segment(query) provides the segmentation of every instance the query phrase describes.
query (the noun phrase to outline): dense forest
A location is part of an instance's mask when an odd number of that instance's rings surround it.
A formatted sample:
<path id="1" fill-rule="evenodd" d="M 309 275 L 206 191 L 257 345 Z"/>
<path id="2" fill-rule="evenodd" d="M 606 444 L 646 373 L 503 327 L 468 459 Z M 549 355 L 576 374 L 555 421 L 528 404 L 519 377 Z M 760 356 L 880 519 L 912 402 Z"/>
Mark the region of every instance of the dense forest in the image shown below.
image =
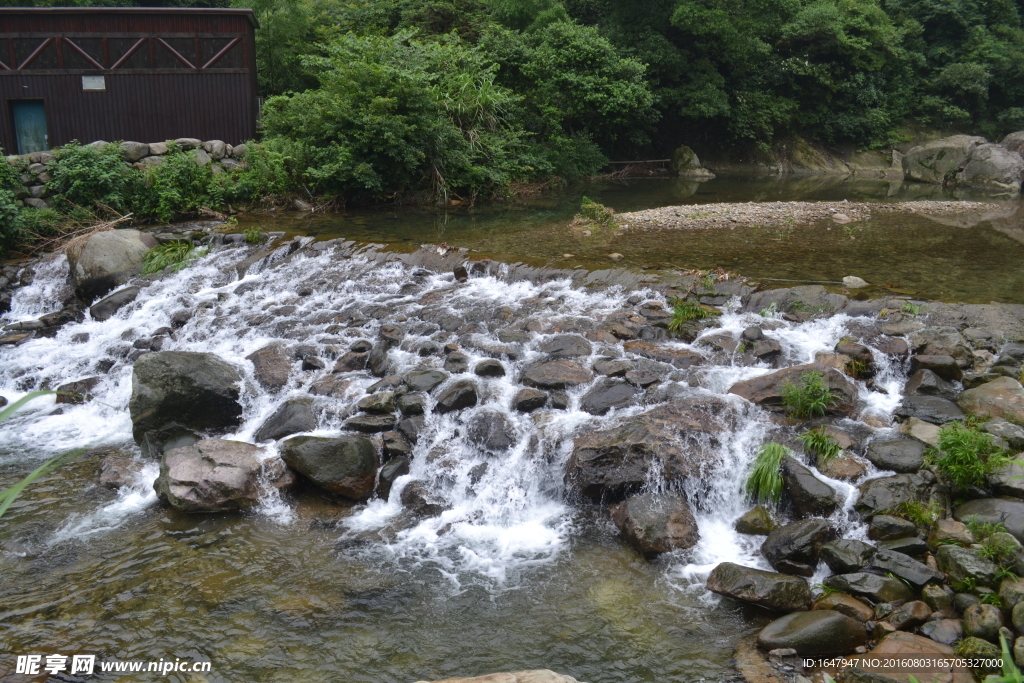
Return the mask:
<path id="1" fill-rule="evenodd" d="M 796 134 L 825 147 L 848 149 L 887 148 L 905 137 L 908 125 L 980 133 L 992 138 L 1024 127 L 1024 0 L 474 0 L 258 0 L 237 2 L 256 11 L 260 88 L 265 99 L 263 141 L 296 182 L 313 194 L 343 196 L 350 201 L 391 199 L 423 190 L 479 195 L 501 194 L 518 182 L 569 181 L 596 173 L 608 160 L 666 156 L 680 143 L 705 151 L 767 152 L 775 142 Z"/>

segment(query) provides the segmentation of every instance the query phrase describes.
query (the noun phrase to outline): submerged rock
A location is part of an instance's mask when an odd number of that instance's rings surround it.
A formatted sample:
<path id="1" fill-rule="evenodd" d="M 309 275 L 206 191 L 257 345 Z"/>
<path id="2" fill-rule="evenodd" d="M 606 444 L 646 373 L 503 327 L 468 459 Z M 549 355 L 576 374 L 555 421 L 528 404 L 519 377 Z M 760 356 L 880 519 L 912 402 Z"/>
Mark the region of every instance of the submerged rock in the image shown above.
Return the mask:
<path id="1" fill-rule="evenodd" d="M 372 494 L 379 462 L 377 453 L 372 441 L 367 438 L 358 436 L 322 437 L 300 436 L 291 438 L 281 443 L 281 453 L 285 463 L 324 490 L 354 500 L 364 500 Z"/>
<path id="2" fill-rule="evenodd" d="M 867 642 L 867 634 L 862 623 L 837 611 L 827 610 L 817 610 L 786 615 L 769 624 L 758 634 L 758 645 L 767 650 L 791 648 L 801 655 L 849 654 Z"/>
<path id="3" fill-rule="evenodd" d="M 685 500 L 676 494 L 671 493 L 657 494 L 649 493 L 632 497 L 612 508 L 612 518 L 628 543 L 647 558 L 672 550 L 689 548 L 696 544 L 700 538 L 697 525 Z"/>
<path id="4" fill-rule="evenodd" d="M 563 389 L 576 386 L 590 382 L 593 378 L 592 372 L 573 361 L 567 360 L 554 360 L 531 365 L 524 370 L 521 381 L 528 386 L 543 389 Z"/>
<path id="5" fill-rule="evenodd" d="M 657 466 L 665 481 L 676 482 L 700 475 L 719 440 L 718 434 L 734 426 L 735 417 L 729 404 L 723 399 L 702 397 L 688 399 L 663 405 L 636 416 L 625 418 L 612 428 L 586 433 L 575 438 L 573 452 L 566 465 L 565 482 L 573 490 L 593 501 L 616 502 L 641 489 L 653 466 Z"/>
<path id="6" fill-rule="evenodd" d="M 739 533 L 753 535 L 767 535 L 778 526 L 770 511 L 764 505 L 758 505 L 742 515 L 736 522 L 734 526 Z"/>
<path id="7" fill-rule="evenodd" d="M 133 435 L 137 443 L 142 443 L 147 432 L 161 429 L 172 423 L 191 429 L 205 431 L 230 429 L 240 423 L 242 408 L 238 400 L 241 375 L 236 368 L 213 354 L 175 351 L 148 353 L 139 358 L 134 365 L 132 379 L 132 394 L 128 405 L 133 424 Z"/>
<path id="8" fill-rule="evenodd" d="M 313 409 L 313 400 L 308 398 L 293 398 L 286 401 L 262 424 L 253 437 L 255 441 L 262 442 L 280 439 L 293 434 L 314 430 L 317 426 L 317 421 Z"/>
<path id="9" fill-rule="evenodd" d="M 716 593 L 755 604 L 776 611 L 789 611 L 806 610 L 811 604 L 811 595 L 807 582 L 802 578 L 785 574 L 765 571 L 726 562 L 720 564 L 708 575 L 707 588 Z"/>

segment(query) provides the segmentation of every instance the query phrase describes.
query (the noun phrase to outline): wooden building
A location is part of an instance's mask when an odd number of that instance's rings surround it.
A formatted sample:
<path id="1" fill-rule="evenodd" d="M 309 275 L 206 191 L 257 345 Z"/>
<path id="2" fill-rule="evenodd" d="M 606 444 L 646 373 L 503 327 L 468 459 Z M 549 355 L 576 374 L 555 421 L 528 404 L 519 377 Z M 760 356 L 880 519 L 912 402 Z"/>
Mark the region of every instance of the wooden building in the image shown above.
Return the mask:
<path id="1" fill-rule="evenodd" d="M 5 154 L 38 152 L 76 140 L 86 143 L 96 140 L 154 142 L 185 137 L 239 144 L 254 137 L 258 113 L 254 32 L 257 24 L 250 9 L 132 8 L 0 8 L 0 146 Z"/>

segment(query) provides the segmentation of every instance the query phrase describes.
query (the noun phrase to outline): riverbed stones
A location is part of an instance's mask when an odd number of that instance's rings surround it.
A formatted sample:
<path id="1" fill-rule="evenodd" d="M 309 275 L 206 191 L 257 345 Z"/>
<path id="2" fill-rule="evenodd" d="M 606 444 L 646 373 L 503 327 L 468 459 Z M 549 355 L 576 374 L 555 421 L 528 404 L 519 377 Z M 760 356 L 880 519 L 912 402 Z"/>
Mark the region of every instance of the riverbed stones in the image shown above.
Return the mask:
<path id="1" fill-rule="evenodd" d="M 845 615 L 859 622 L 863 623 L 874 618 L 874 610 L 859 600 L 843 593 L 834 592 L 822 597 L 813 604 L 811 610 L 833 610 Z"/>
<path id="2" fill-rule="evenodd" d="M 904 519 L 887 515 L 875 515 L 871 520 L 868 533 L 869 539 L 882 541 L 915 536 L 917 533 L 917 528 L 914 523 Z"/>
<path id="3" fill-rule="evenodd" d="M 837 509 L 839 502 L 836 492 L 833 488 L 816 477 L 808 468 L 791 456 L 784 458 L 781 469 L 785 492 L 800 516 L 829 516 Z"/>
<path id="4" fill-rule="evenodd" d="M 885 549 L 878 549 L 867 565 L 884 573 L 893 575 L 909 583 L 918 589 L 931 582 L 941 582 L 944 577 L 942 573 L 918 561 L 903 553 Z"/>
<path id="5" fill-rule="evenodd" d="M 393 414 L 396 408 L 396 400 L 395 393 L 391 391 L 378 391 L 362 398 L 357 403 L 357 408 L 364 412 L 378 414 Z"/>
<path id="6" fill-rule="evenodd" d="M 999 608 L 993 605 L 981 603 L 968 607 L 963 614 L 963 629 L 967 636 L 980 638 L 992 642 L 998 642 L 999 630 L 1004 624 L 1003 616 Z"/>
<path id="7" fill-rule="evenodd" d="M 566 334 L 568 335 L 558 335 L 540 344 L 539 351 L 547 355 L 550 359 L 571 358 L 589 356 L 592 352 L 592 346 L 587 340 L 578 335 Z"/>
<path id="8" fill-rule="evenodd" d="M 477 387 L 475 381 L 467 379 L 463 380 L 457 380 L 438 394 L 434 410 L 439 413 L 448 413 L 475 406 L 478 401 Z"/>
<path id="9" fill-rule="evenodd" d="M 141 444 L 147 431 L 159 429 L 171 423 L 179 424 L 188 429 L 207 431 L 228 429 L 240 424 L 242 408 L 238 400 L 241 375 L 235 367 L 213 354 L 177 351 L 147 353 L 135 362 L 132 378 L 132 395 L 128 403 L 133 425 L 133 438 Z"/>
<path id="10" fill-rule="evenodd" d="M 396 417 L 392 414 L 361 414 L 348 418 L 343 423 L 344 429 L 370 434 L 378 433 L 388 431 L 394 428 L 397 421 Z"/>
<path id="11" fill-rule="evenodd" d="M 259 478 L 262 472 L 263 450 L 248 443 L 215 439 L 204 439 L 192 445 L 167 451 L 163 455 L 160 465 L 160 473 L 154 485 L 158 498 L 180 511 L 191 513 L 220 512 L 244 509 L 256 505 L 259 499 Z"/>
<path id="12" fill-rule="evenodd" d="M 1007 498 L 990 498 L 967 501 L 954 509 L 954 519 L 964 522 L 974 520 L 980 523 L 1000 523 L 1004 525 L 1007 531 L 1019 541 L 1024 542 L 1024 501 Z"/>
<path id="13" fill-rule="evenodd" d="M 288 383 L 294 360 L 294 353 L 283 343 L 273 343 L 258 349 L 245 358 L 254 364 L 254 378 L 263 388 L 271 392 L 277 392 Z"/>
<path id="14" fill-rule="evenodd" d="M 1001 418 L 1009 422 L 1024 426 L 1024 388 L 1018 380 L 1008 377 L 999 377 L 978 387 L 963 392 L 958 402 L 960 406 L 966 413 L 983 418 Z"/>
<path id="15" fill-rule="evenodd" d="M 94 233 L 86 240 L 72 243 L 66 251 L 72 277 L 78 296 L 87 302 L 91 302 L 126 282 L 141 271 L 145 254 L 157 244 L 156 238 L 136 230 L 122 229 Z"/>
<path id="16" fill-rule="evenodd" d="M 317 422 L 313 409 L 313 402 L 311 398 L 291 398 L 280 405 L 260 427 L 253 436 L 254 440 L 258 442 L 277 440 L 297 433 L 316 430 Z"/>
<path id="17" fill-rule="evenodd" d="M 953 357 L 961 368 L 970 368 L 973 364 L 973 352 L 963 336 L 957 328 L 948 326 L 928 326 L 909 333 L 908 337 L 912 350 L 915 355 L 936 357 L 943 356 Z"/>
<path id="18" fill-rule="evenodd" d="M 911 473 L 916 472 L 922 467 L 925 445 L 917 440 L 907 439 L 877 441 L 870 443 L 865 453 L 865 457 L 880 469 L 890 470 L 900 473 Z"/>
<path id="19" fill-rule="evenodd" d="M 918 600 L 914 600 L 899 607 L 888 616 L 885 621 L 899 631 L 910 631 L 924 623 L 931 615 L 932 611 L 928 605 L 922 601 Z"/>
<path id="20" fill-rule="evenodd" d="M 571 490 L 590 500 L 616 502 L 637 491 L 648 481 L 649 473 L 655 465 L 666 482 L 679 482 L 693 476 L 699 476 L 708 459 L 714 452 L 713 446 L 719 442 L 719 433 L 734 426 L 735 416 L 726 400 L 711 397 L 686 399 L 662 405 L 643 413 L 623 419 L 610 428 L 587 432 L 577 437 L 565 471 L 565 481 Z"/>
<path id="21" fill-rule="evenodd" d="M 924 469 L 912 474 L 901 474 L 873 479 L 863 483 L 859 488 L 859 497 L 855 507 L 862 514 L 869 517 L 881 511 L 893 510 L 902 503 L 917 502 L 926 502 L 935 479 L 934 474 Z"/>
<path id="22" fill-rule="evenodd" d="M 704 358 L 700 353 L 687 349 L 681 349 L 640 340 L 626 342 L 623 346 L 624 351 L 659 362 L 668 364 L 681 369 L 689 368 L 703 363 Z"/>
<path id="23" fill-rule="evenodd" d="M 829 567 L 833 572 L 839 574 L 856 572 L 866 566 L 876 552 L 876 548 L 865 542 L 853 539 L 838 539 L 821 545 L 820 557 Z"/>
<path id="24" fill-rule="evenodd" d="M 963 380 L 963 372 L 956 359 L 948 355 L 932 355 L 918 354 L 911 357 L 911 372 L 915 374 L 923 372 L 928 372 L 943 381 L 948 382 Z M 938 391 L 927 391 L 917 392 L 905 391 L 906 394 L 919 393 L 938 395 L 944 395 Z"/>
<path id="25" fill-rule="evenodd" d="M 823 462 L 817 462 L 817 468 L 820 473 L 830 478 L 848 482 L 853 482 L 862 478 L 867 473 L 867 466 L 862 462 L 848 453 L 844 452 Z"/>
<path id="26" fill-rule="evenodd" d="M 811 595 L 807 582 L 802 578 L 785 574 L 760 570 L 726 562 L 718 565 L 709 575 L 707 581 L 707 588 L 713 592 L 757 605 L 773 611 L 788 612 L 807 609 L 811 603 Z"/>
<path id="27" fill-rule="evenodd" d="M 544 392 L 533 388 L 526 387 L 519 390 L 514 397 L 512 401 L 512 406 L 514 410 L 521 412 L 530 413 L 536 410 L 543 408 L 548 399 L 548 395 Z"/>
<path id="28" fill-rule="evenodd" d="M 100 462 L 99 479 L 100 486 L 112 489 L 116 489 L 131 485 L 143 470 L 143 462 L 116 452 L 104 456 Z"/>
<path id="29" fill-rule="evenodd" d="M 967 582 L 986 587 L 995 588 L 997 584 L 996 579 L 999 569 L 993 562 L 980 556 L 971 550 L 952 545 L 943 545 L 936 548 L 935 555 L 939 568 L 947 573 L 950 584 L 954 586 Z"/>
<path id="30" fill-rule="evenodd" d="M 638 391 L 634 385 L 626 381 L 612 378 L 606 378 L 597 382 L 582 398 L 580 408 L 585 412 L 595 415 L 603 415 L 613 409 L 628 407 L 636 402 Z"/>
<path id="31" fill-rule="evenodd" d="M 780 527 L 772 531 L 761 546 L 761 552 L 765 559 L 777 570 L 784 573 L 810 577 L 814 572 L 819 560 L 821 548 L 834 534 L 827 521 L 822 519 L 807 519 Z"/>
<path id="32" fill-rule="evenodd" d="M 950 422 L 964 419 L 964 414 L 955 402 L 937 396 L 923 395 L 914 395 L 905 397 L 898 408 L 894 411 L 894 415 L 903 418 L 916 418 L 933 424 L 940 425 Z"/>
<path id="33" fill-rule="evenodd" d="M 742 308 L 743 312 L 755 312 L 774 311 L 804 320 L 840 312 L 846 305 L 848 297 L 828 292 L 822 285 L 806 285 L 791 288 L 769 289 L 752 294 Z"/>
<path id="34" fill-rule="evenodd" d="M 424 481 L 414 480 L 407 483 L 401 492 L 400 499 L 404 507 L 418 516 L 425 517 L 434 517 L 439 515 L 446 509 L 444 504 L 428 487 Z"/>
<path id="35" fill-rule="evenodd" d="M 867 634 L 862 623 L 846 615 L 834 610 L 814 610 L 786 615 L 767 625 L 758 635 L 758 645 L 766 650 L 785 648 L 792 648 L 800 655 L 848 654 L 867 643 Z"/>
<path id="36" fill-rule="evenodd" d="M 476 414 L 468 422 L 466 428 L 466 435 L 469 440 L 484 450 L 495 455 L 505 454 L 515 443 L 515 432 L 511 423 L 502 412 L 488 410 Z"/>
<path id="37" fill-rule="evenodd" d="M 353 500 L 364 500 L 372 494 L 375 482 L 379 461 L 376 449 L 370 439 L 360 436 L 318 437 L 310 436 L 299 436 L 290 438 L 281 443 L 281 454 L 285 463 L 323 490 Z"/>
<path id="38" fill-rule="evenodd" d="M 783 410 L 782 391 L 786 385 L 800 385 L 810 373 L 819 373 L 830 390 L 836 398 L 836 402 L 828 409 L 828 413 L 847 416 L 853 412 L 857 393 L 854 385 L 838 370 L 819 363 L 813 363 L 783 369 L 752 379 L 739 382 L 730 387 L 729 392 L 740 396 L 747 400 L 770 409 Z"/>
<path id="39" fill-rule="evenodd" d="M 593 379 L 593 373 L 575 361 L 563 359 L 541 362 L 529 366 L 523 371 L 522 382 L 528 386 L 541 389 L 564 389 L 588 383 Z"/>
<path id="40" fill-rule="evenodd" d="M 448 379 L 449 375 L 445 372 L 437 370 L 426 369 L 411 371 L 403 376 L 403 380 L 410 392 L 415 392 L 430 393 Z"/>
<path id="41" fill-rule="evenodd" d="M 764 505 L 758 505 L 745 513 L 737 520 L 734 526 L 739 533 L 751 535 L 767 535 L 778 526 L 770 511 Z"/>
<path id="42" fill-rule="evenodd" d="M 474 374 L 481 377 L 492 378 L 503 377 L 506 373 L 504 367 L 500 361 L 493 359 L 486 359 L 477 364 L 473 369 Z"/>
<path id="43" fill-rule="evenodd" d="M 495 673 L 469 678 L 449 678 L 432 683 L 580 683 L 574 678 L 567 675 L 561 675 L 546 669 L 501 673 Z M 416 683 L 429 683 L 423 680 Z"/>
<path id="44" fill-rule="evenodd" d="M 644 556 L 650 558 L 669 551 L 689 548 L 696 544 L 700 537 L 697 525 L 685 499 L 674 493 L 647 493 L 629 498 L 611 509 L 612 518 L 626 542 Z"/>
<path id="45" fill-rule="evenodd" d="M 101 322 L 110 319 L 116 312 L 136 299 L 141 290 L 138 286 L 131 286 L 119 290 L 94 303 L 89 309 L 90 314 L 93 319 Z"/>
<path id="46" fill-rule="evenodd" d="M 911 148 L 902 158 L 902 167 L 905 179 L 938 184 L 942 184 L 947 178 L 951 178 L 965 164 L 972 150 L 977 146 L 986 142 L 982 137 L 963 135 L 954 135 Z"/>
<path id="47" fill-rule="evenodd" d="M 904 387 L 904 395 L 922 394 L 939 396 L 951 400 L 956 398 L 958 391 L 952 383 L 942 378 L 932 370 L 921 368 L 912 374 Z"/>
<path id="48" fill-rule="evenodd" d="M 911 589 L 902 581 L 886 576 L 863 572 L 834 575 L 825 579 L 824 585 L 855 597 L 873 605 L 881 603 L 910 600 L 914 597 Z"/>

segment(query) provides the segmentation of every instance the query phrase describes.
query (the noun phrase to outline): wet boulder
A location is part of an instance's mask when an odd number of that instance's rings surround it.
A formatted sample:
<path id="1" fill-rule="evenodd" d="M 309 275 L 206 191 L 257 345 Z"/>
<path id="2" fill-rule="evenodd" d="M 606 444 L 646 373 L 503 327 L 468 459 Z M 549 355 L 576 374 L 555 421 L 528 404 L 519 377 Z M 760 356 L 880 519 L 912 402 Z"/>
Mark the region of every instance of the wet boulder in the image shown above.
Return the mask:
<path id="1" fill-rule="evenodd" d="M 767 625 L 758 635 L 758 645 L 767 650 L 786 648 L 792 648 L 800 655 L 850 654 L 858 647 L 865 645 L 867 641 L 867 634 L 862 623 L 839 612 L 831 610 L 818 610 L 816 611 L 798 612 L 784 616 Z"/>
<path id="2" fill-rule="evenodd" d="M 388 375 L 391 367 L 389 352 L 391 347 L 388 342 L 382 341 L 374 345 L 368 354 L 366 366 L 375 377 L 384 377 Z"/>
<path id="3" fill-rule="evenodd" d="M 933 395 L 952 400 L 956 398 L 958 392 L 955 386 L 951 382 L 944 379 L 931 369 L 922 368 L 915 371 L 905 385 L 903 393 L 907 396 L 917 394 Z"/>
<path id="4" fill-rule="evenodd" d="M 966 413 L 984 418 L 1001 418 L 1009 422 L 1024 426 L 1024 388 L 1018 380 L 1008 377 L 999 377 L 978 387 L 962 392 L 958 404 Z"/>
<path id="5" fill-rule="evenodd" d="M 844 374 L 833 368 L 817 363 L 812 363 L 783 369 L 755 378 L 739 382 L 730 387 L 729 392 L 740 396 L 747 400 L 770 409 L 783 409 L 782 395 L 785 385 L 800 385 L 810 373 L 819 373 L 836 400 L 828 410 L 828 413 L 847 416 L 853 412 L 857 394 L 856 388 Z"/>
<path id="6" fill-rule="evenodd" d="M 823 544 L 819 556 L 834 573 L 840 574 L 857 572 L 866 566 L 876 552 L 876 548 L 865 542 L 853 539 L 839 539 Z"/>
<path id="7" fill-rule="evenodd" d="M 890 470 L 900 473 L 912 473 L 918 471 L 923 465 L 925 446 L 922 442 L 911 439 L 879 441 L 870 443 L 864 456 L 880 469 Z"/>
<path id="8" fill-rule="evenodd" d="M 868 533 L 870 539 L 878 541 L 882 541 L 917 536 L 917 528 L 914 523 L 904 519 L 887 515 L 875 515 L 871 520 Z"/>
<path id="9" fill-rule="evenodd" d="M 565 480 L 570 489 L 593 501 L 616 502 L 637 491 L 648 481 L 650 473 L 655 466 L 665 481 L 677 482 L 702 474 L 720 441 L 720 433 L 735 426 L 735 414 L 727 401 L 711 397 L 701 397 L 682 400 L 662 405 L 641 414 L 622 419 L 610 428 L 587 432 L 575 438 L 572 453 L 566 465 Z"/>
<path id="10" fill-rule="evenodd" d="M 434 410 L 439 413 L 447 413 L 475 406 L 478 401 L 477 387 L 474 381 L 468 379 L 455 381 L 448 387 L 439 393 Z"/>
<path id="11" fill-rule="evenodd" d="M 402 379 L 410 392 L 415 392 L 430 393 L 448 379 L 449 375 L 445 372 L 437 370 L 415 370 L 406 374 Z"/>
<path id="12" fill-rule="evenodd" d="M 913 592 L 903 581 L 886 576 L 863 572 L 833 575 L 824 581 L 825 586 L 853 596 L 866 602 L 871 605 L 888 602 L 901 601 L 907 601 L 913 599 Z"/>
<path id="13" fill-rule="evenodd" d="M 373 492 L 379 461 L 376 449 L 369 438 L 357 436 L 323 437 L 299 436 L 288 439 L 281 444 L 281 455 L 286 464 L 325 491 L 354 500 L 366 500 Z"/>
<path id="14" fill-rule="evenodd" d="M 360 414 L 344 420 L 343 427 L 346 429 L 370 434 L 388 431 L 394 428 L 397 421 L 396 417 L 391 414 Z"/>
<path id="15" fill-rule="evenodd" d="M 317 422 L 313 409 L 313 401 L 309 398 L 291 398 L 286 401 L 262 424 L 253 437 L 256 442 L 263 442 L 277 440 L 293 434 L 316 430 Z"/>
<path id="16" fill-rule="evenodd" d="M 823 596 L 813 604 L 811 610 L 833 610 L 845 615 L 859 622 L 863 623 L 874 618 L 874 611 L 864 603 L 851 596 L 841 593 L 834 592 Z"/>
<path id="17" fill-rule="evenodd" d="M 136 230 L 122 229 L 94 233 L 84 241 L 74 242 L 67 248 L 66 253 L 73 281 L 79 297 L 87 302 L 91 302 L 123 284 L 141 271 L 145 254 L 158 244 L 153 236 Z"/>
<path id="18" fill-rule="evenodd" d="M 739 533 L 751 535 L 767 535 L 778 526 L 770 511 L 764 505 L 758 505 L 742 515 L 736 522 L 734 526 Z"/>
<path id="19" fill-rule="evenodd" d="M 426 395 L 419 393 L 406 393 L 398 397 L 396 403 L 398 409 L 402 415 L 406 417 L 420 415 L 424 414 L 426 407 Z"/>
<path id="20" fill-rule="evenodd" d="M 964 414 L 954 401 L 935 396 L 923 395 L 913 395 L 905 397 L 898 408 L 894 411 L 894 415 L 903 419 L 916 418 L 929 423 L 939 425 L 954 421 L 964 419 Z"/>
<path id="21" fill-rule="evenodd" d="M 537 363 L 529 366 L 523 371 L 522 382 L 528 386 L 541 389 L 563 389 L 589 383 L 593 378 L 593 373 L 574 361 L 562 359 Z"/>
<path id="22" fill-rule="evenodd" d="M 116 489 L 132 484 L 136 479 L 143 469 L 143 462 L 115 452 L 111 454 L 104 456 L 100 462 L 99 484 L 106 488 Z"/>
<path id="23" fill-rule="evenodd" d="M 668 364 L 681 369 L 689 368 L 703 363 L 704 357 L 699 353 L 691 350 L 677 348 L 667 345 L 638 340 L 625 342 L 623 349 L 627 352 L 655 361 Z"/>
<path id="24" fill-rule="evenodd" d="M 404 457 L 411 458 L 413 453 L 413 447 L 405 435 L 398 431 L 386 431 L 381 434 L 383 459 L 386 462 L 395 457 Z"/>
<path id="25" fill-rule="evenodd" d="M 1004 620 L 1000 609 L 993 605 L 981 603 L 968 607 L 963 614 L 963 629 L 968 637 L 975 637 L 992 642 L 998 642 L 1000 628 L 1004 627 Z"/>
<path id="26" fill-rule="evenodd" d="M 938 643 L 946 645 L 953 645 L 956 641 L 960 640 L 964 637 L 962 621 L 958 619 L 950 619 L 937 619 L 927 622 L 921 626 L 919 630 L 922 635 Z"/>
<path id="27" fill-rule="evenodd" d="M 995 143 L 982 143 L 973 148 L 964 167 L 956 176 L 956 182 L 962 185 L 1018 194 L 1024 177 L 1024 156 Z"/>
<path id="28" fill-rule="evenodd" d="M 502 413 L 488 410 L 474 415 L 467 424 L 466 433 L 468 439 L 479 447 L 492 454 L 503 454 L 510 450 L 515 443 L 515 430 L 506 416 Z"/>
<path id="29" fill-rule="evenodd" d="M 58 394 L 55 402 L 58 404 L 82 404 L 92 399 L 92 391 L 101 381 L 101 377 L 88 377 L 78 380 L 63 384 L 57 387 Z"/>
<path id="30" fill-rule="evenodd" d="M 628 544 L 646 557 L 651 558 L 668 551 L 693 547 L 700 538 L 697 526 L 686 500 L 676 494 L 670 493 L 658 494 L 649 493 L 629 498 L 612 508 L 612 518 Z"/>
<path id="31" fill-rule="evenodd" d="M 811 594 L 807 582 L 802 578 L 785 574 L 760 570 L 726 562 L 718 565 L 709 575 L 707 581 L 707 589 L 713 592 L 760 606 L 773 611 L 788 612 L 807 609 L 811 603 Z"/>
<path id="32" fill-rule="evenodd" d="M 969 546 L 975 543 L 974 537 L 966 525 L 953 519 L 939 519 L 932 524 L 927 541 L 930 546 L 937 546 L 952 543 L 965 546 Z"/>
<path id="33" fill-rule="evenodd" d="M 838 507 L 840 502 L 836 491 L 830 486 L 816 477 L 811 471 L 792 456 L 787 456 L 783 462 L 781 472 L 784 483 L 784 489 L 788 498 L 801 516 L 830 516 Z"/>
<path id="34" fill-rule="evenodd" d="M 512 400 L 512 408 L 517 411 L 529 413 L 544 407 L 548 399 L 548 395 L 544 392 L 536 389 L 528 388 L 521 388 Z"/>
<path id="35" fill-rule="evenodd" d="M 830 478 L 848 482 L 853 482 L 858 480 L 866 474 L 867 470 L 867 466 L 862 462 L 848 453 L 844 452 L 823 462 L 819 461 L 816 468 L 824 475 Z"/>
<path id="36" fill-rule="evenodd" d="M 927 604 L 919 600 L 915 600 L 904 604 L 899 607 L 888 616 L 885 621 L 899 631 L 909 631 L 924 623 L 931 615 L 932 611 Z"/>
<path id="37" fill-rule="evenodd" d="M 966 164 L 972 150 L 979 145 L 986 142 L 984 138 L 965 135 L 954 135 L 945 138 L 931 141 L 923 145 L 911 148 L 903 157 L 901 162 L 905 179 L 936 184 L 942 184 Z"/>
<path id="38" fill-rule="evenodd" d="M 170 450 L 164 453 L 160 463 L 160 473 L 153 486 L 159 498 L 176 509 L 191 513 L 218 512 L 244 509 L 258 504 L 260 491 L 259 480 L 263 470 L 263 450 L 248 443 L 215 439 L 204 439 L 190 446 Z"/>
<path id="39" fill-rule="evenodd" d="M 997 584 L 996 577 L 1000 569 L 991 561 L 978 555 L 971 550 L 952 545 L 943 545 L 936 549 L 935 555 L 939 568 L 947 573 L 950 584 L 955 586 L 966 581 L 981 586 L 985 586 L 994 588 Z"/>
<path id="40" fill-rule="evenodd" d="M 429 490 L 424 481 L 414 480 L 407 483 L 401 492 L 400 499 L 404 507 L 408 509 L 415 514 L 422 517 L 432 517 L 440 515 L 446 508 L 443 502 Z"/>
<path id="41" fill-rule="evenodd" d="M 829 293 L 822 285 L 806 285 L 790 288 L 770 289 L 756 292 L 749 297 L 743 307 L 742 312 L 754 312 L 775 311 L 779 313 L 792 315 L 796 318 L 805 320 L 824 315 L 831 315 L 844 309 L 847 303 L 847 296 Z"/>
<path id="42" fill-rule="evenodd" d="M 132 393 L 129 403 L 135 441 L 141 444 L 147 432 L 158 430 L 170 424 L 177 424 L 187 429 L 203 431 L 225 430 L 240 425 L 242 410 L 239 400 L 239 385 L 242 378 L 237 368 L 213 354 L 176 351 L 146 353 L 135 362 L 132 378 Z"/>
<path id="43" fill-rule="evenodd" d="M 395 393 L 391 391 L 378 391 L 359 400 L 356 407 L 361 411 L 376 414 L 390 414 L 394 413 L 396 406 Z"/>
<path id="44" fill-rule="evenodd" d="M 902 553 L 883 549 L 879 549 L 871 559 L 868 566 L 902 579 L 918 589 L 931 582 L 941 582 L 944 577 L 942 573 Z"/>
<path id="45" fill-rule="evenodd" d="M 286 345 L 279 343 L 275 343 L 262 347 L 245 358 L 253 363 L 255 380 L 265 389 L 272 392 L 278 391 L 287 384 L 295 360 L 293 352 Z"/>
<path id="46" fill-rule="evenodd" d="M 632 383 L 617 379 L 607 378 L 597 382 L 584 396 L 581 402 L 581 410 L 594 415 L 604 415 L 611 409 L 627 407 L 634 404 L 637 400 L 638 390 Z"/>
<path id="47" fill-rule="evenodd" d="M 951 393 L 952 387 L 948 382 L 963 380 L 963 371 L 956 359 L 948 355 L 931 355 L 919 354 L 911 357 L 911 371 L 914 375 L 907 385 L 908 389 L 904 393 L 909 396 L 916 393 L 936 395 L 946 398 L 951 398 L 947 394 Z M 929 373 L 929 375 L 922 375 L 920 379 L 921 385 L 914 386 L 914 381 L 920 373 Z M 910 389 L 924 388 L 923 391 L 910 391 Z"/>
<path id="48" fill-rule="evenodd" d="M 1000 523 L 1004 525 L 1007 531 L 1019 541 L 1024 543 L 1024 501 L 1006 498 L 990 498 L 969 501 L 958 506 L 954 510 L 954 518 L 959 521 L 966 522 L 973 520 L 982 523 Z"/>
<path id="49" fill-rule="evenodd" d="M 819 561 L 821 548 L 835 533 L 824 519 L 808 519 L 789 524 L 773 530 L 761 546 L 762 555 L 777 571 L 802 576 L 812 576 Z"/>
<path id="50" fill-rule="evenodd" d="M 946 326 L 929 326 L 909 333 L 908 337 L 914 355 L 938 357 L 943 356 L 954 358 L 960 368 L 970 368 L 973 364 L 973 352 L 966 340 L 957 328 Z"/>
<path id="51" fill-rule="evenodd" d="M 566 334 L 568 335 L 558 335 L 546 341 L 539 346 L 539 350 L 551 359 L 581 357 L 590 355 L 592 351 L 592 346 L 587 340 L 578 335 Z"/>
<path id="52" fill-rule="evenodd" d="M 390 497 L 391 490 L 396 480 L 401 476 L 409 474 L 411 467 L 411 461 L 408 457 L 398 456 L 393 458 L 381 467 L 378 480 L 378 496 L 383 500 L 388 500 Z"/>
<path id="53" fill-rule="evenodd" d="M 477 364 L 473 369 L 474 374 L 481 377 L 490 378 L 504 377 L 506 373 L 504 367 L 500 361 L 493 359 L 487 359 Z"/>
<path id="54" fill-rule="evenodd" d="M 131 303 L 137 298 L 141 290 L 138 286 L 131 286 L 119 290 L 94 303 L 89 309 L 89 313 L 93 319 L 101 322 L 110 319 L 118 310 Z"/>
<path id="55" fill-rule="evenodd" d="M 925 469 L 912 474 L 901 474 L 873 479 L 863 483 L 859 488 L 859 497 L 855 507 L 862 515 L 869 517 L 880 512 L 894 509 L 902 503 L 919 502 L 927 502 L 931 487 L 935 480 L 934 474 Z"/>

